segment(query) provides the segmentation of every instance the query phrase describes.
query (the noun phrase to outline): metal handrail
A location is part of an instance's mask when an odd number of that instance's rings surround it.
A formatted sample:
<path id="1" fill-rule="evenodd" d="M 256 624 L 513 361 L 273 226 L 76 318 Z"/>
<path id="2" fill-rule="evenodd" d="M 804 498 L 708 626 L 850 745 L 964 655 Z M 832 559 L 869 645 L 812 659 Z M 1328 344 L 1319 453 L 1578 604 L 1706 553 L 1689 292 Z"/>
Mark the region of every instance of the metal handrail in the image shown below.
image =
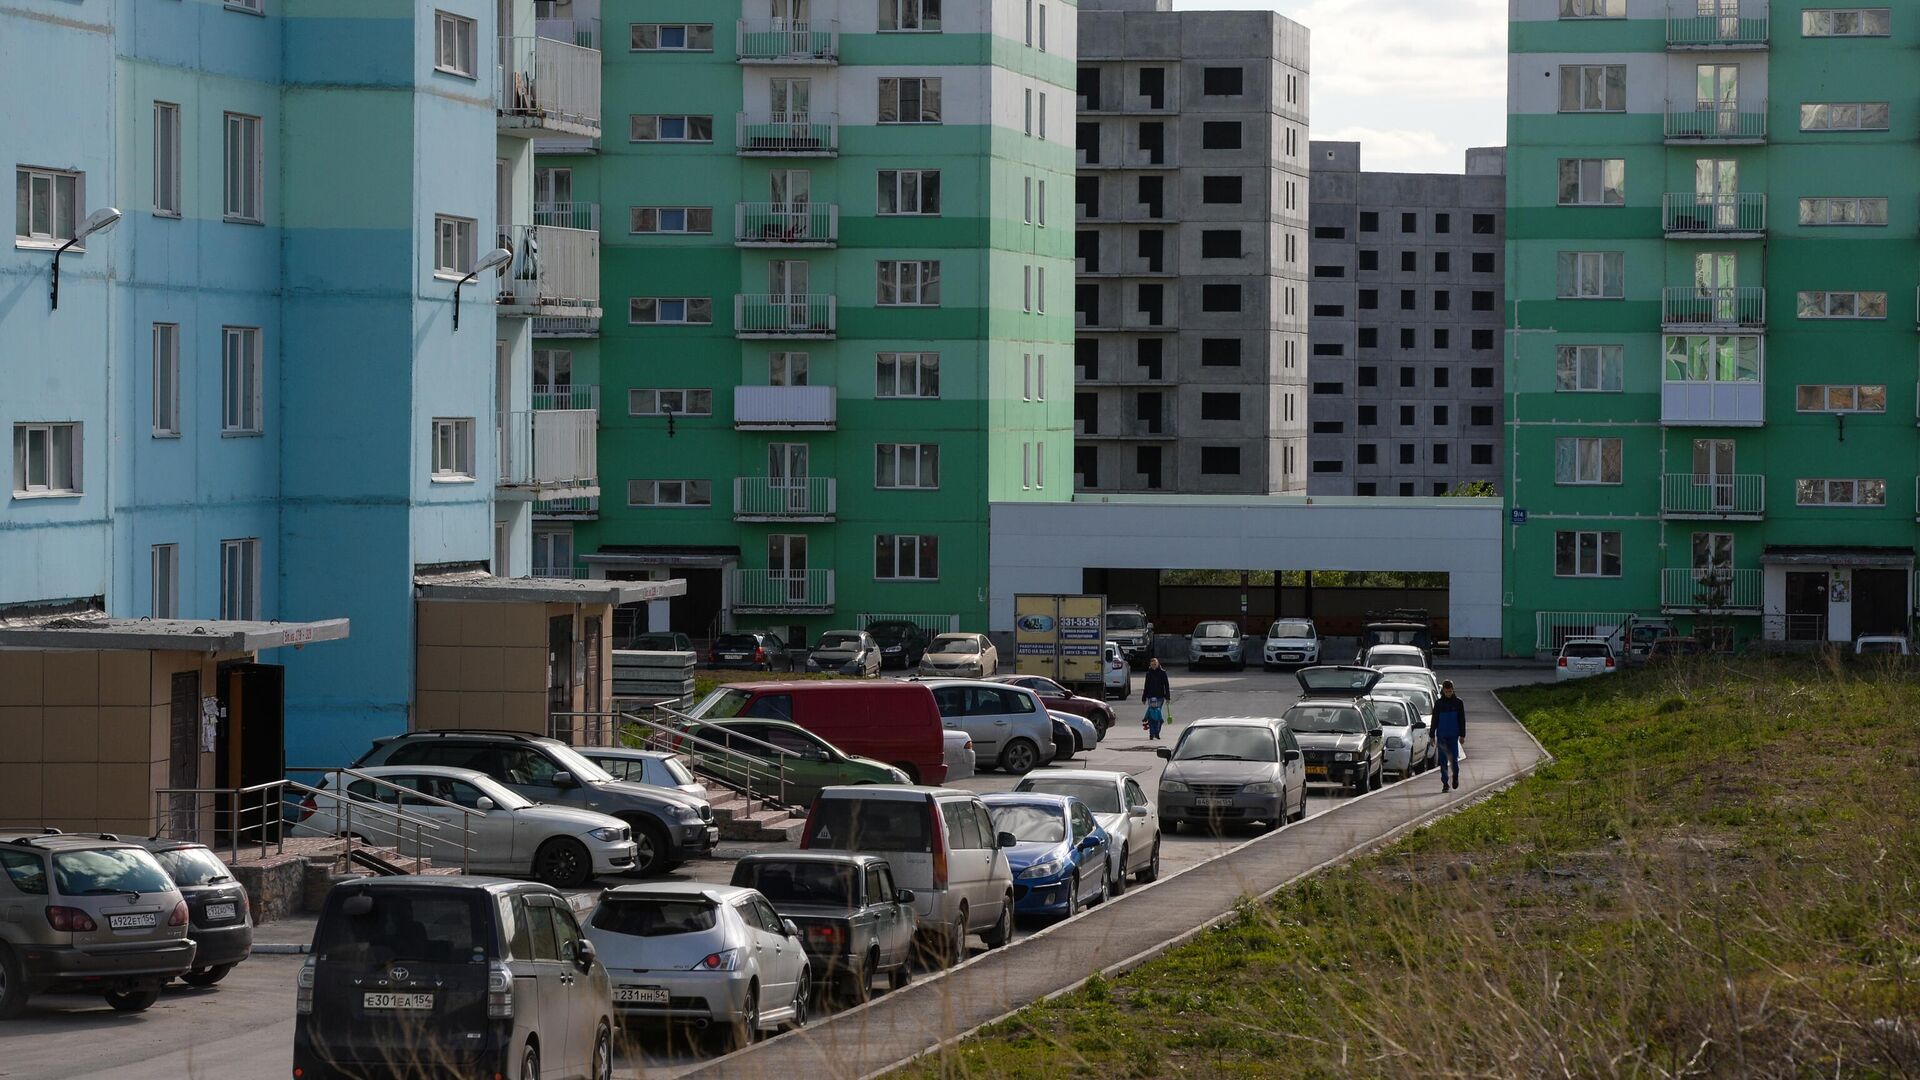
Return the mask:
<path id="1" fill-rule="evenodd" d="M 702 721 L 661 703 L 652 709 L 673 718 L 677 723 L 664 723 L 629 712 L 601 713 L 553 713 L 555 717 L 615 718 L 615 723 L 643 730 L 639 748 L 675 753 L 686 757 L 690 768 L 754 802 L 770 803 L 794 810 L 795 806 L 787 796 L 790 779 L 786 759 L 798 756 L 793 752 L 739 732 L 730 733 L 729 740 L 749 744 L 767 754 L 765 758 L 689 733 L 682 725 L 699 725 Z M 683 747 L 689 745 L 700 749 L 705 757 L 684 753 Z"/>

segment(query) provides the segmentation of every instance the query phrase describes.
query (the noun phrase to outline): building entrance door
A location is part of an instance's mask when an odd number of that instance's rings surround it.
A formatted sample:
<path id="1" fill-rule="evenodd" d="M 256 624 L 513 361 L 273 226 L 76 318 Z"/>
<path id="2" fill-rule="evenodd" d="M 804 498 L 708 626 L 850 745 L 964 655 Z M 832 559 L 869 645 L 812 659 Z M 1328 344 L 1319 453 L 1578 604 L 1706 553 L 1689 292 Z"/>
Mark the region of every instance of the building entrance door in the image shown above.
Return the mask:
<path id="1" fill-rule="evenodd" d="M 1825 572 L 1790 571 L 1786 575 L 1786 640 L 1800 642 L 1817 642 L 1827 640 L 1828 585 L 1829 575 Z"/>
<path id="2" fill-rule="evenodd" d="M 284 746 L 284 669 L 276 664 L 234 663 L 221 667 L 218 679 L 218 702 L 224 714 L 216 747 L 216 786 L 237 790 L 286 778 Z M 279 837 L 280 796 L 263 792 L 218 799 L 216 833 L 225 839 L 237 828 L 239 841 L 256 842 Z"/>
<path id="3" fill-rule="evenodd" d="M 1908 634 L 1908 571 L 1894 569 L 1863 569 L 1854 570 L 1852 577 L 1852 635 L 1856 638 L 1864 634 Z"/>

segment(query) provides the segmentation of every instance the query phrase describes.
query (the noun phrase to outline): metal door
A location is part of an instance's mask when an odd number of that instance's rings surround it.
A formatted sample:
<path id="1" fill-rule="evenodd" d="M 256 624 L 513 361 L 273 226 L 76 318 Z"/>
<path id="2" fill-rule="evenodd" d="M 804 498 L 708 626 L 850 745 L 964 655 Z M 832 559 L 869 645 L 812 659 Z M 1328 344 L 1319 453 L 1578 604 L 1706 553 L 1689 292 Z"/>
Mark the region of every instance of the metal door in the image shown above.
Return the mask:
<path id="1" fill-rule="evenodd" d="M 1856 638 L 1864 634 L 1908 634 L 1908 571 L 1894 569 L 1855 569 L 1852 576 L 1852 635 Z"/>
<path id="2" fill-rule="evenodd" d="M 573 618 L 569 615 L 550 617 L 549 622 L 549 712 L 572 712 L 573 650 Z"/>

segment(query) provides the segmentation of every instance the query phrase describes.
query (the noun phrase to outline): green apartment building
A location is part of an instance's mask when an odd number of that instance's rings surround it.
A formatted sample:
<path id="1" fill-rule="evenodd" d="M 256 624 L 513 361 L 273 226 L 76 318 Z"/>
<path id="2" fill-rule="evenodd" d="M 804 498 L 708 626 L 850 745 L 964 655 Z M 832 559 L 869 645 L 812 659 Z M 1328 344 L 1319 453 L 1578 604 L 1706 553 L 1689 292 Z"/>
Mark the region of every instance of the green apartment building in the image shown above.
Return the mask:
<path id="1" fill-rule="evenodd" d="M 541 144 L 536 190 L 543 214 L 597 222 L 602 238 L 603 321 L 545 320 L 537 328 L 536 381 L 573 400 L 598 399 L 602 498 L 541 504 L 534 561 L 559 571 L 615 578 L 685 577 L 689 593 L 651 621 L 702 638 L 724 629 L 771 629 L 792 641 L 885 614 L 911 616 L 933 628 L 986 630 L 989 504 L 1072 498 L 1072 306 L 1074 5 L 1056 0 L 747 0 L 607 0 L 547 5 L 549 19 L 603 40 L 604 136 L 597 144 Z"/>
<path id="2" fill-rule="evenodd" d="M 1515 0 L 1510 28 L 1506 404 L 1509 439 L 1505 638 L 1509 654 L 1553 649 L 1561 636 L 1617 625 L 1626 614 L 1672 616 L 1679 625 L 1744 640 L 1848 641 L 1866 633 L 1905 632 L 1911 622 L 1916 525 L 1916 228 L 1920 228 L 1920 83 L 1920 11 L 1908 6 L 1839 8 L 1757 0 L 1547 0 Z"/>

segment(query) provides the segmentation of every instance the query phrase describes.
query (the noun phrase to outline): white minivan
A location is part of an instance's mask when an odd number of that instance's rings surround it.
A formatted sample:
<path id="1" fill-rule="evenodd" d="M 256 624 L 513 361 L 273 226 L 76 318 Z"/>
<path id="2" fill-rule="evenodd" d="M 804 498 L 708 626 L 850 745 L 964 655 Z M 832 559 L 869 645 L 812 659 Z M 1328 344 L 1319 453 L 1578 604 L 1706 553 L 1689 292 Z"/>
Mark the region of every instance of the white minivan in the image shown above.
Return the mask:
<path id="1" fill-rule="evenodd" d="M 1006 944 L 1012 932 L 1013 883 L 1005 848 L 1014 846 L 1013 836 L 996 832 L 986 806 L 975 793 L 961 789 L 900 785 L 860 785 L 825 787 L 811 807 L 800 842 L 801 849 L 838 851 L 885 856 L 898 886 L 911 891 L 924 945 L 937 960 L 950 964 L 966 959 L 966 937 L 977 932 L 989 949 Z"/>

